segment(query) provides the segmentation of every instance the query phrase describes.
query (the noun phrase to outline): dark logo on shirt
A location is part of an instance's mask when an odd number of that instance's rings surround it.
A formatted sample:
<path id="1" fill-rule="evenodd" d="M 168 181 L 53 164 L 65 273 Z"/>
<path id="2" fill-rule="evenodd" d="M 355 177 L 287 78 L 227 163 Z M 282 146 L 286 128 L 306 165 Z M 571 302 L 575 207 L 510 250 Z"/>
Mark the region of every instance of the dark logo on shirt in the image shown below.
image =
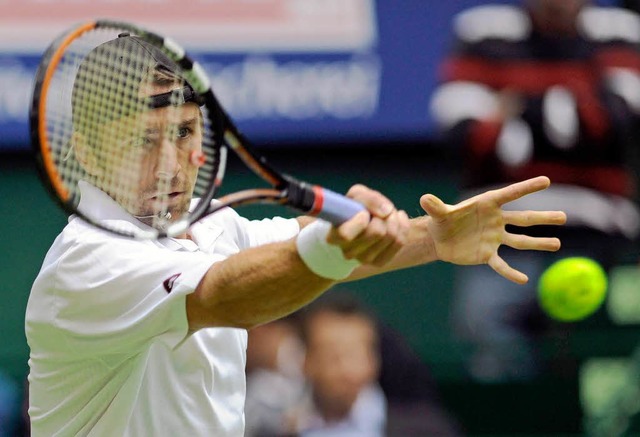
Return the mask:
<path id="1" fill-rule="evenodd" d="M 163 281 L 163 285 L 167 293 L 169 293 L 172 291 L 174 284 L 176 280 L 181 274 L 182 273 L 178 273 L 171 276 L 165 280 Z"/>

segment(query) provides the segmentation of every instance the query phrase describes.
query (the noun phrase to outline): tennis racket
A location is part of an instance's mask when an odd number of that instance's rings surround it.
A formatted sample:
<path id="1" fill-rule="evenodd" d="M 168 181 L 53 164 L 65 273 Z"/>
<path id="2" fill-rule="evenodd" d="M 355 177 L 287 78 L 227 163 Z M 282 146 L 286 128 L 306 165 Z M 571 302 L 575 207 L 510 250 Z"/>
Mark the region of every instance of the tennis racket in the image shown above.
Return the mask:
<path id="1" fill-rule="evenodd" d="M 364 208 L 360 203 L 324 188 L 301 181 L 275 170 L 251 146 L 219 103 L 201 66 L 190 57 L 178 43 L 130 23 L 108 20 L 97 20 L 78 25 L 57 38 L 47 49 L 38 68 L 34 85 L 30 115 L 32 144 L 43 182 L 65 210 L 100 228 L 120 235 L 141 239 L 151 239 L 181 235 L 196 221 L 223 208 L 253 203 L 268 203 L 286 205 L 302 213 L 319 217 L 335 224 L 342 224 Z M 225 164 L 229 148 L 255 173 L 267 183 L 268 187 L 247 189 L 216 198 L 225 173 Z"/>

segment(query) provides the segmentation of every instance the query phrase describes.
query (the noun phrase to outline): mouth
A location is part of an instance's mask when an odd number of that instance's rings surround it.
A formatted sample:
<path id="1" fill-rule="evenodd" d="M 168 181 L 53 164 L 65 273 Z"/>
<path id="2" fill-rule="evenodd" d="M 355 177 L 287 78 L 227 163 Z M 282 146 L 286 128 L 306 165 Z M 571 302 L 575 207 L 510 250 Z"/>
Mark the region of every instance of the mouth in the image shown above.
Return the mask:
<path id="1" fill-rule="evenodd" d="M 185 192 L 183 191 L 171 191 L 173 192 L 165 193 L 158 193 L 150 197 L 149 196 L 149 200 L 155 201 L 159 200 L 168 199 L 172 200 L 178 198 L 182 196 L 184 196 Z"/>
<path id="2" fill-rule="evenodd" d="M 157 193 L 147 198 L 154 210 L 171 210 L 180 206 L 184 204 L 186 197 L 186 191 L 172 191 L 167 193 Z"/>

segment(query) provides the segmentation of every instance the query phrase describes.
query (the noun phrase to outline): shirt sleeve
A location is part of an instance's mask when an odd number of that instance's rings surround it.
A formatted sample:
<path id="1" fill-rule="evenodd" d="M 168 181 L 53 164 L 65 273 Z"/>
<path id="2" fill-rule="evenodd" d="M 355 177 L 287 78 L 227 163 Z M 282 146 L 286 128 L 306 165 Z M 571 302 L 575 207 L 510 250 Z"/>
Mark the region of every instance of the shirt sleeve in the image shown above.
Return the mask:
<path id="1" fill-rule="evenodd" d="M 273 217 L 260 220 L 251 220 L 238 214 L 238 212 L 232 208 L 225 208 L 200 220 L 196 225 L 207 225 L 221 228 L 228 237 L 236 245 L 238 250 L 241 250 L 266 244 L 291 239 L 299 233 L 300 229 L 298 220 L 294 218 Z M 214 204 L 219 201 L 213 200 Z"/>
<path id="2" fill-rule="evenodd" d="M 297 219 L 288 219 L 277 217 L 271 219 L 255 220 L 248 220 L 240 217 L 244 224 L 244 228 L 245 236 L 244 240 L 247 247 L 253 247 L 275 242 L 280 241 L 284 241 L 294 237 L 298 234 L 300 229 Z"/>
<path id="3" fill-rule="evenodd" d="M 222 258 L 200 252 L 174 251 L 156 246 L 154 242 L 142 242 L 120 238 L 104 237 L 73 245 L 57 263 L 52 292 L 54 296 L 54 323 L 66 345 L 66 352 L 75 356 L 106 356 L 110 354 L 135 354 L 152 341 L 165 343 L 171 349 L 184 339 L 188 332 L 188 323 L 186 315 L 186 295 L 193 292 L 208 269 Z"/>

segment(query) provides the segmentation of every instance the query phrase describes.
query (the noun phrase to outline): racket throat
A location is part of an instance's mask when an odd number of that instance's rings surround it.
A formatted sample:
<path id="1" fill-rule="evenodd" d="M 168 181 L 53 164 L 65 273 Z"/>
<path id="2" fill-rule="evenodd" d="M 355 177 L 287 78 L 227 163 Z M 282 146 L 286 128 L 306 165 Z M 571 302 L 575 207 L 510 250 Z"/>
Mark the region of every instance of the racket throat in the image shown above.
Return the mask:
<path id="1" fill-rule="evenodd" d="M 290 177 L 285 177 L 289 183 L 287 197 L 288 205 L 306 214 L 314 216 L 327 221 L 335 225 L 340 225 L 353 217 L 360 212 L 365 211 L 365 207 L 361 203 L 337 193 L 317 185 L 311 185 L 304 182 L 298 181 Z"/>

